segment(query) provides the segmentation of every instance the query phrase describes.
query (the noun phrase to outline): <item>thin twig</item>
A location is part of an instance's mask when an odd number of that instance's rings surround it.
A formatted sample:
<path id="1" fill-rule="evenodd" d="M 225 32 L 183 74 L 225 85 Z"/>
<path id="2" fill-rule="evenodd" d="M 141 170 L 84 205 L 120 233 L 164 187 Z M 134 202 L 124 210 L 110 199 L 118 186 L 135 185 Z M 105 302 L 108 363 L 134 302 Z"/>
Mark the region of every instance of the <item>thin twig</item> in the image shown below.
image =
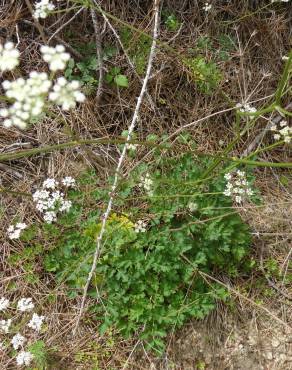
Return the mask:
<path id="1" fill-rule="evenodd" d="M 36 18 L 33 17 L 33 18 L 35 27 L 37 28 L 44 43 L 47 44 L 47 40 L 45 34 L 43 30 L 43 28 Z M 29 10 L 32 15 L 33 16 L 33 9 L 30 0 L 25 0 L 27 6 Z"/>
<path id="2" fill-rule="evenodd" d="M 98 88 L 97 87 L 96 98 L 96 102 L 99 102 L 100 99 L 102 94 L 103 78 L 104 73 L 103 72 L 103 67 L 102 46 L 102 41 L 101 30 L 98 24 L 98 21 L 96 12 L 93 6 L 90 10 L 94 29 L 95 40 L 96 46 L 96 53 L 99 71 Z"/>
<path id="3" fill-rule="evenodd" d="M 131 68 L 141 83 L 143 83 L 143 81 L 139 74 L 137 72 L 135 66 L 132 61 L 125 48 L 123 44 L 119 35 L 115 29 L 112 25 L 107 16 L 102 12 L 102 15 L 106 23 L 111 30 L 118 42 Z M 150 95 L 146 89 L 146 95 L 148 100 L 150 104 L 152 109 L 155 110 L 155 105 Z"/>
<path id="4" fill-rule="evenodd" d="M 82 60 L 83 58 L 82 54 L 80 53 L 72 47 L 72 46 L 62 39 L 57 35 L 54 36 L 54 37 L 59 43 L 64 45 L 71 54 L 74 55 L 75 58 L 79 60 Z M 22 22 L 31 26 L 37 27 L 36 24 L 30 21 L 26 20 L 22 20 Z M 50 33 L 49 29 L 43 28 L 43 31 L 47 34 L 49 35 Z"/>
<path id="5" fill-rule="evenodd" d="M 191 265 L 194 266 L 195 271 L 197 271 L 203 278 L 212 280 L 213 281 L 223 286 L 229 291 L 234 294 L 238 297 L 243 299 L 250 303 L 252 305 L 263 311 L 265 311 L 268 315 L 281 324 L 290 330 L 291 330 L 291 326 L 289 325 L 274 314 L 265 307 L 255 302 L 251 299 L 242 294 L 235 289 L 232 288 L 228 285 L 208 274 L 202 271 L 198 270 L 190 260 L 183 254 L 181 254 L 181 257 Z"/>
<path id="6" fill-rule="evenodd" d="M 81 7 L 68 21 L 64 23 L 49 37 L 48 42 L 49 43 L 59 32 L 73 21 L 77 16 L 77 15 L 83 11 L 84 7 Z"/>
<path id="7" fill-rule="evenodd" d="M 132 119 L 131 123 L 128 129 L 128 134 L 126 139 L 126 143 L 124 146 L 116 168 L 113 184 L 111 188 L 110 196 L 106 211 L 103 216 L 101 229 L 97 238 L 96 249 L 94 255 L 92 266 L 90 271 L 85 285 L 83 291 L 83 295 L 79 313 L 77 319 L 75 328 L 73 333 L 75 334 L 79 325 L 80 320 L 82 316 L 84 310 L 87 293 L 89 286 L 96 268 L 101 249 L 103 236 L 105 232 L 105 226 L 112 208 L 116 190 L 118 185 L 118 181 L 122 165 L 126 156 L 127 148 L 127 143 L 131 140 L 132 134 L 135 128 L 145 92 L 147 85 L 151 72 L 156 49 L 156 45 L 157 41 L 159 25 L 159 4 L 160 0 L 154 0 L 154 19 L 153 36 L 152 43 L 148 60 L 147 68 L 144 80 Z"/>

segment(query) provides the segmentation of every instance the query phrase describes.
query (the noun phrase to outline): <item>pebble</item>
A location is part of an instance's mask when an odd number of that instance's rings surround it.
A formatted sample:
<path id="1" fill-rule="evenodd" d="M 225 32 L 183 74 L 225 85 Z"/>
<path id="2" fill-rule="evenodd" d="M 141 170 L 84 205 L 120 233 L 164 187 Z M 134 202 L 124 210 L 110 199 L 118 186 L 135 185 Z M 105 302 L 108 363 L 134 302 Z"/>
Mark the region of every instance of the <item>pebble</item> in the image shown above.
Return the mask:
<path id="1" fill-rule="evenodd" d="M 274 347 L 275 348 L 279 346 L 280 345 L 280 341 L 276 338 L 273 338 L 271 342 L 273 348 Z"/>

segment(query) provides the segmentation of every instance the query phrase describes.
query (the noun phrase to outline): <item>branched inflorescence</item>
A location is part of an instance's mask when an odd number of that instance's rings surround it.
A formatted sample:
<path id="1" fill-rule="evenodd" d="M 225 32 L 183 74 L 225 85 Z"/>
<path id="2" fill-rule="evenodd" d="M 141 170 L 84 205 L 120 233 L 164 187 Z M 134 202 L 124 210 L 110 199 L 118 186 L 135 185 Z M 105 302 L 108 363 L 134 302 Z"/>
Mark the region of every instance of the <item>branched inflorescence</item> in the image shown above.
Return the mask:
<path id="1" fill-rule="evenodd" d="M 68 212 L 72 205 L 71 201 L 65 199 L 65 195 L 60 186 L 59 182 L 52 178 L 49 178 L 44 181 L 41 189 L 36 191 L 33 195 L 33 199 L 36 204 L 37 210 L 41 212 L 46 223 L 51 223 L 57 220 L 57 214 L 61 212 Z M 75 187 L 75 180 L 71 177 L 68 176 L 61 180 L 61 185 L 64 188 Z"/>
<path id="2" fill-rule="evenodd" d="M 40 18 L 44 19 L 45 18 L 55 9 L 55 5 L 48 0 L 42 0 L 40 1 L 35 3 L 35 9 L 33 15 L 36 19 Z"/>
<path id="3" fill-rule="evenodd" d="M 0 115 L 3 119 L 3 125 L 8 128 L 14 126 L 22 129 L 26 128 L 28 123 L 33 122 L 38 120 L 44 112 L 47 104 L 55 104 L 61 106 L 63 110 L 68 110 L 75 107 L 77 102 L 85 102 L 85 96 L 80 90 L 80 85 L 78 81 L 68 81 L 63 77 L 59 77 L 54 84 L 52 80 L 45 72 L 31 71 L 27 80 L 21 77 L 13 81 L 6 80 L 1 84 L 5 91 L 7 100 L 12 104 L 0 110 Z M 44 60 L 49 64 L 49 69 L 53 72 L 52 79 L 55 72 L 64 70 L 70 58 L 70 54 L 66 52 L 63 45 L 57 45 L 56 47 L 42 46 L 41 51 Z M 19 53 L 12 43 L 6 43 L 3 47 L 0 43 L 0 71 L 4 72 L 14 69 L 19 63 Z"/>
<path id="4" fill-rule="evenodd" d="M 9 345 L 11 345 L 15 351 L 19 351 L 16 356 L 16 362 L 17 366 L 29 366 L 34 358 L 34 355 L 29 351 L 24 348 L 26 344 L 32 344 L 35 339 L 35 335 L 28 333 L 24 336 L 19 332 L 20 330 L 25 331 L 26 327 L 38 334 L 41 330 L 45 317 L 34 312 L 29 321 L 27 317 L 21 317 L 19 324 L 10 318 L 0 320 L 0 331 L 7 336 L 14 333 L 13 337 L 8 341 L 2 342 L 0 340 L 0 351 L 9 351 Z M 17 303 L 16 310 L 24 315 L 27 313 L 32 311 L 35 307 L 32 298 L 21 298 Z M 13 305 L 6 297 L 0 297 L 0 312 L 7 315 L 6 311 L 14 310 Z M 13 317 L 17 317 L 14 313 Z"/>
<path id="5" fill-rule="evenodd" d="M 253 195 L 253 192 L 246 178 L 246 176 L 245 172 L 238 170 L 236 171 L 225 174 L 224 178 L 227 180 L 226 188 L 224 192 L 224 195 L 232 197 L 235 201 L 237 203 L 242 203 L 244 199 L 246 199 Z"/>
<path id="6" fill-rule="evenodd" d="M 280 140 L 280 139 L 284 140 L 285 143 L 290 143 L 291 141 L 292 131 L 292 127 L 288 126 L 288 125 L 287 121 L 283 120 L 279 123 L 280 128 L 278 128 L 275 124 L 271 127 L 271 131 L 275 132 L 274 135 L 274 139 L 276 140 Z"/>
<path id="7" fill-rule="evenodd" d="M 240 104 L 242 103 L 237 103 L 235 107 L 239 109 L 239 112 L 244 113 L 256 113 L 257 111 L 255 107 L 253 107 L 248 103 Z"/>
<path id="8" fill-rule="evenodd" d="M 141 178 L 141 181 L 138 186 L 141 188 L 143 188 L 146 192 L 148 196 L 152 196 L 153 194 L 153 180 L 151 178 L 149 173 L 146 173 L 144 177 L 143 175 Z"/>

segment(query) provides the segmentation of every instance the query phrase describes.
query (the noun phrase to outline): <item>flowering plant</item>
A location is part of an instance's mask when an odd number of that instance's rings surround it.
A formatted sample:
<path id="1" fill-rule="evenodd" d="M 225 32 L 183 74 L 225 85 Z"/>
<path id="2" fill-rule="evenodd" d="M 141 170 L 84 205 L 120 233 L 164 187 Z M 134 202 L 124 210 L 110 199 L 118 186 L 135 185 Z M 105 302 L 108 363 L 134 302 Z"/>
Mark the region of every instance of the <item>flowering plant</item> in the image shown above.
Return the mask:
<path id="1" fill-rule="evenodd" d="M 40 49 L 44 60 L 49 64 L 49 68 L 52 72 L 50 78 L 47 73 L 43 72 L 32 71 L 27 79 L 20 77 L 13 81 L 6 80 L 1 84 L 6 93 L 6 100 L 12 104 L 4 108 L 0 109 L 0 115 L 3 119 L 3 125 L 8 128 L 12 126 L 16 126 L 21 129 L 26 128 L 28 123 L 39 120 L 41 116 L 44 112 L 47 104 L 55 104 L 59 106 L 64 110 L 68 110 L 75 107 L 77 102 L 85 102 L 85 96 L 80 90 L 80 85 L 78 81 L 68 81 L 63 77 L 59 77 L 54 83 L 54 76 L 57 71 L 61 71 L 65 69 L 67 63 L 70 58 L 70 54 L 66 53 L 62 44 L 55 47 L 42 46 Z M 8 42 L 3 47 L 0 43 L 0 71 L 4 72 L 13 70 L 19 63 L 19 52 L 12 43 Z"/>
<path id="2" fill-rule="evenodd" d="M 16 365 L 19 366 L 29 366 L 35 356 L 32 349 L 38 341 L 38 337 L 41 331 L 45 317 L 34 312 L 31 316 L 30 312 L 36 308 L 31 298 L 22 298 L 18 300 L 16 307 L 6 297 L 0 297 L 0 314 L 6 316 L 6 319 L 0 319 L 0 334 L 2 338 L 4 334 L 4 340 L 0 340 L 0 352 L 7 356 L 15 355 Z M 11 346 L 16 352 L 11 352 Z M 24 333 L 26 335 L 22 335 L 20 332 Z M 16 315 L 20 312 L 20 316 Z M 11 314 L 14 319 L 11 319 Z"/>
<path id="3" fill-rule="evenodd" d="M 226 291 L 216 284 L 206 282 L 196 271 L 211 272 L 216 269 L 232 276 L 236 275 L 245 264 L 251 238 L 248 226 L 244 223 L 235 209 L 232 196 L 224 194 L 226 180 L 223 175 L 215 178 L 202 186 L 197 181 L 208 166 L 211 159 L 203 156 L 197 157 L 189 153 L 165 157 L 158 148 L 151 166 L 140 165 L 135 170 L 129 180 L 121 183 L 119 189 L 119 202 L 115 212 L 111 214 L 106 225 L 105 240 L 89 295 L 98 299 L 96 304 L 91 309 L 102 322 L 101 332 L 114 325 L 126 337 L 139 332 L 140 338 L 146 341 L 146 345 L 156 349 L 163 348 L 163 338 L 173 326 L 180 326 L 190 317 L 202 318 L 210 312 L 215 306 L 216 299 L 225 299 L 229 296 Z M 102 214 L 99 209 L 89 211 L 82 192 L 86 189 L 87 199 L 95 199 L 100 202 L 107 201 L 108 190 L 96 189 L 96 176 L 91 173 L 80 179 L 79 188 L 72 191 L 71 195 L 74 199 L 74 205 L 69 212 L 60 219 L 62 230 L 56 224 L 45 237 L 48 248 L 44 262 L 45 268 L 55 274 L 58 281 L 65 281 L 68 287 L 68 293 L 72 298 L 81 293 L 91 266 L 91 256 L 95 248 L 96 236 L 100 230 Z M 242 170 L 231 175 L 237 174 L 243 181 L 242 186 L 250 188 L 250 182 Z M 241 196 L 243 206 L 249 199 L 249 193 Z M 78 230 L 73 226 L 78 224 Z"/>

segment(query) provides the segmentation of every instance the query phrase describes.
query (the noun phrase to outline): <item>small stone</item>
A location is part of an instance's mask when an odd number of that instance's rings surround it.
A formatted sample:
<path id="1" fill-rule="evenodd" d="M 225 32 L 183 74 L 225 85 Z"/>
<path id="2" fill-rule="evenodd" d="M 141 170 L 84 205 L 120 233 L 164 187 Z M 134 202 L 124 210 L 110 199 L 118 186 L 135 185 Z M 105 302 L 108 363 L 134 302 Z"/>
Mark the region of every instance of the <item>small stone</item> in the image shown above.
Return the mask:
<path id="1" fill-rule="evenodd" d="M 287 356 L 283 353 L 282 352 L 279 356 L 279 359 L 284 362 L 287 360 Z"/>
<path id="2" fill-rule="evenodd" d="M 266 352 L 265 355 L 266 359 L 271 360 L 273 359 L 273 355 L 272 352 Z"/>
<path id="3" fill-rule="evenodd" d="M 257 341 L 255 337 L 251 336 L 250 336 L 248 340 L 249 345 L 252 346 L 256 345 L 257 343 Z"/>
<path id="4" fill-rule="evenodd" d="M 272 347 L 277 348 L 280 344 L 280 342 L 277 338 L 273 338 L 271 342 Z"/>

